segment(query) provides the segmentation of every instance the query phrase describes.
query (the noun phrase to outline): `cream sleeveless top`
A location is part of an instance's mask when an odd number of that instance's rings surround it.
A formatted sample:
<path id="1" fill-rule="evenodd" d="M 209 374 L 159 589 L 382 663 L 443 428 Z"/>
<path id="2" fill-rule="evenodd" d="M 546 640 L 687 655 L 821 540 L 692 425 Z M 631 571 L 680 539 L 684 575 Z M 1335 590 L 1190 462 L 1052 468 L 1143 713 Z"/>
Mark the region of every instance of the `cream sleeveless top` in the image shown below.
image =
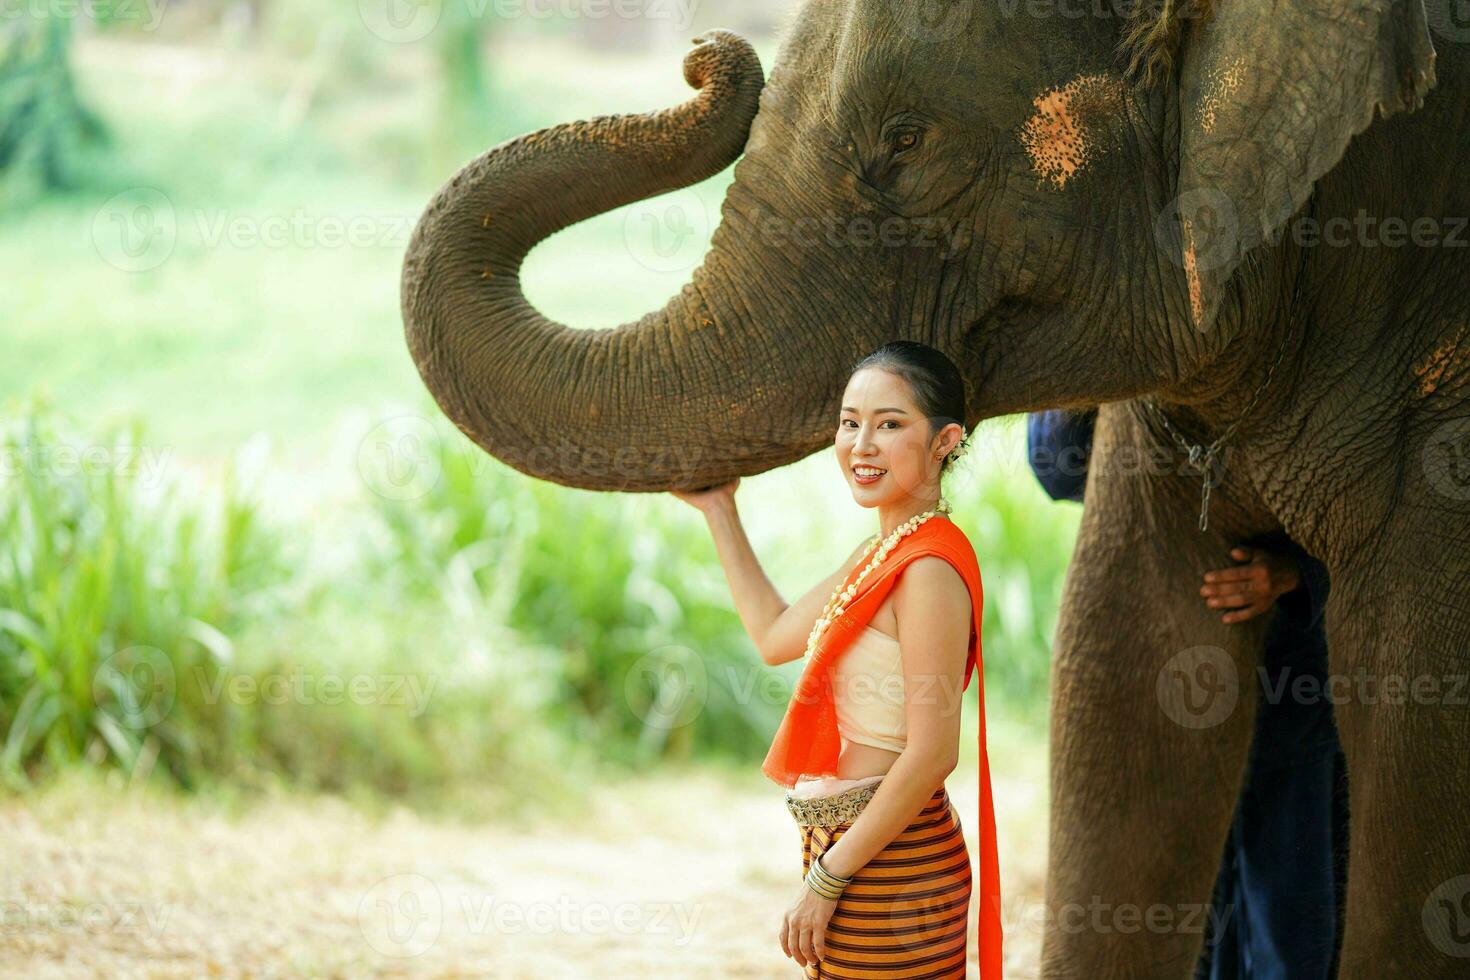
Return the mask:
<path id="1" fill-rule="evenodd" d="M 906 746 L 906 724 L 903 676 L 899 642 L 894 638 L 868 625 L 832 666 L 833 701 L 839 733 L 844 740 L 899 752 Z"/>

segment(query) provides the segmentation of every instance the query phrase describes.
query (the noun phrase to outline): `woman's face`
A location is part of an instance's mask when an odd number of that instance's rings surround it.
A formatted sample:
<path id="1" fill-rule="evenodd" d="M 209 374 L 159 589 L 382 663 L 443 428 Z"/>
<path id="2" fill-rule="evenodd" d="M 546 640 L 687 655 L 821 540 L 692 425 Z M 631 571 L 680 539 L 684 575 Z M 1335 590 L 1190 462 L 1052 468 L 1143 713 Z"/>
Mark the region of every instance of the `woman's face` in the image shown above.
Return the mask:
<path id="1" fill-rule="evenodd" d="M 856 502 L 865 507 L 902 504 L 914 497 L 937 496 L 941 466 L 937 454 L 952 447 L 960 427 L 953 424 L 932 435 L 929 419 L 917 408 L 906 380 L 880 368 L 864 368 L 853 374 L 843 394 L 835 443 L 836 457 Z M 876 470 L 875 478 L 867 475 Z"/>

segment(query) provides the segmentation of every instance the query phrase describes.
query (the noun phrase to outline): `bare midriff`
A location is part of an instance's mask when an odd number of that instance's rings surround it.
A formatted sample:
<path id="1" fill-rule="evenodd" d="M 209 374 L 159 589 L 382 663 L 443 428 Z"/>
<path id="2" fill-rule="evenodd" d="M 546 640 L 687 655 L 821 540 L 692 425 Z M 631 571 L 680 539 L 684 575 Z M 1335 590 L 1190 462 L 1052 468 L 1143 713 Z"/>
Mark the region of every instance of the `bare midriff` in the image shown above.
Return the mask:
<path id="1" fill-rule="evenodd" d="M 900 753 L 879 747 L 843 740 L 838 762 L 838 778 L 853 779 L 885 774 L 899 757 Z M 896 640 L 897 625 L 890 598 L 884 601 L 867 625 Z"/>
<path id="2" fill-rule="evenodd" d="M 899 757 L 899 753 L 874 746 L 844 741 L 840 752 L 838 764 L 838 778 L 853 779 L 885 774 Z"/>

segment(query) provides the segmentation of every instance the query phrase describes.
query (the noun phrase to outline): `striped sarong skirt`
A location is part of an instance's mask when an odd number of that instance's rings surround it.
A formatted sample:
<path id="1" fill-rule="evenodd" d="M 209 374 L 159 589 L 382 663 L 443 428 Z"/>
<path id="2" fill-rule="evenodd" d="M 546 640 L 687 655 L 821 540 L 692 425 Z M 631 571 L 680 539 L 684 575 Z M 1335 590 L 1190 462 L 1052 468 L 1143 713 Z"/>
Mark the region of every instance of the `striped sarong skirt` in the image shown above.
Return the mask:
<path id="1" fill-rule="evenodd" d="M 839 899 L 825 934 L 825 959 L 805 967 L 805 977 L 834 980 L 965 980 L 969 910 L 972 888 L 972 868 L 958 813 L 942 785 L 905 829 L 856 874 Z M 801 831 L 804 876 L 812 861 L 833 846 L 856 819 L 852 799 L 858 796 L 858 811 L 877 786 L 873 783 L 828 796 L 788 803 Z"/>

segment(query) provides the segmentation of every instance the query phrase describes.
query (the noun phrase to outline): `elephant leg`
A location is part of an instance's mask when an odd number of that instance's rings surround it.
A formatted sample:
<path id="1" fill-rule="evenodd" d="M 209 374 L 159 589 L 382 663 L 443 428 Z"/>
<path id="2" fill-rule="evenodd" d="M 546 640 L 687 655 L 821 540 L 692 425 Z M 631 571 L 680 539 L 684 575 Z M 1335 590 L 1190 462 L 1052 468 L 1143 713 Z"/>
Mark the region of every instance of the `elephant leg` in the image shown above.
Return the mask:
<path id="1" fill-rule="evenodd" d="M 1432 519 L 1413 529 L 1406 520 L 1378 535 L 1353 566 L 1334 574 L 1328 609 L 1330 674 L 1328 687 L 1348 764 L 1350 847 L 1345 930 L 1340 973 L 1342 980 L 1377 980 L 1384 977 L 1459 978 L 1470 976 L 1470 546 L 1451 540 L 1470 529 L 1470 514 L 1453 517 L 1440 505 Z M 1395 578 L 1390 570 L 1412 570 Z"/>
<path id="2" fill-rule="evenodd" d="M 1118 447 L 1147 445 L 1124 406 L 1106 403 L 1098 418 L 1082 524 L 1065 588 L 1053 659 L 1051 731 L 1051 812 L 1042 973 L 1053 980 L 1185 980 L 1192 976 L 1212 914 L 1218 927 L 1231 909 L 1211 910 L 1211 896 L 1247 762 L 1257 701 L 1257 675 L 1266 617 L 1228 626 L 1198 595 L 1204 571 L 1230 564 L 1231 525 L 1242 520 L 1219 495 L 1211 505 L 1209 532 L 1198 531 L 1199 483 L 1188 475 L 1161 475 L 1128 463 Z"/>

